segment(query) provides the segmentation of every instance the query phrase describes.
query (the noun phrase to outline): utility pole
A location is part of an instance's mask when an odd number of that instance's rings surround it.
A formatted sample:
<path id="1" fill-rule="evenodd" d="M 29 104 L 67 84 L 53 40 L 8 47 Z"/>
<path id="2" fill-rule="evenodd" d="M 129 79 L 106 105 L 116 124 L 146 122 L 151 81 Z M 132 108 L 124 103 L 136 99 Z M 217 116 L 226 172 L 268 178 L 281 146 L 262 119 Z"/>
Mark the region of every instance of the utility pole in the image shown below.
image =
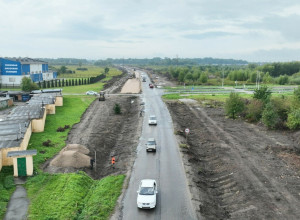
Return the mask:
<path id="1" fill-rule="evenodd" d="M 224 88 L 224 68 L 222 68 L 222 88 Z"/>

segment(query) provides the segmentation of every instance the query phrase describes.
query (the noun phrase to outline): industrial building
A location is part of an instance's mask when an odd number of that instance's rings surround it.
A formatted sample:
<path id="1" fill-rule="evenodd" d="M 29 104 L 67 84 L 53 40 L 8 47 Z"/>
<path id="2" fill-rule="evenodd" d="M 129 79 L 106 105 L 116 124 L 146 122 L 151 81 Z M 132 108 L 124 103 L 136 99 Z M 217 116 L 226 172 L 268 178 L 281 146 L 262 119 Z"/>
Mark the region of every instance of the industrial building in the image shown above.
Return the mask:
<path id="1" fill-rule="evenodd" d="M 13 85 L 17 86 L 21 84 L 21 81 L 24 76 L 31 78 L 33 82 L 46 81 L 58 78 L 57 77 L 57 72 L 52 72 L 54 71 L 49 70 L 48 63 L 40 60 L 28 58 L 14 58 L 0 57 L 0 83 L 3 85 Z"/>

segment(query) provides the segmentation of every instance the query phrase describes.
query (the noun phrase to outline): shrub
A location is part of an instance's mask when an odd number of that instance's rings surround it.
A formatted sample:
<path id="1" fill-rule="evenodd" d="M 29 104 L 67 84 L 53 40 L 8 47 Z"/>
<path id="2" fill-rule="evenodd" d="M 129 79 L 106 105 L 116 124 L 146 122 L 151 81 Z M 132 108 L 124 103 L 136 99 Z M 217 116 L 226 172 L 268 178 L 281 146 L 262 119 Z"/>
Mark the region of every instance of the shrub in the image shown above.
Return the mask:
<path id="1" fill-rule="evenodd" d="M 33 90 L 38 90 L 39 88 L 39 87 L 36 83 L 32 82 L 32 80 L 28 77 L 24 76 L 22 79 L 21 83 L 21 87 L 22 91 L 29 92 Z"/>
<path id="2" fill-rule="evenodd" d="M 288 128 L 293 130 L 298 129 L 300 128 L 300 109 L 297 109 L 293 110 L 289 115 L 288 113 L 287 126 Z"/>
<path id="3" fill-rule="evenodd" d="M 225 105 L 225 109 L 226 115 L 230 117 L 231 118 L 235 119 L 237 115 L 243 111 L 245 107 L 243 100 L 241 99 L 237 93 L 232 92 L 230 95 L 229 99 L 227 99 Z"/>
<path id="4" fill-rule="evenodd" d="M 49 147 L 51 144 L 51 139 L 50 141 L 49 139 L 41 144 L 44 146 L 45 146 Z"/>
<path id="5" fill-rule="evenodd" d="M 115 104 L 114 109 L 115 114 L 121 114 L 121 106 L 119 104 Z"/>
<path id="6" fill-rule="evenodd" d="M 271 95 L 271 92 L 267 86 L 262 86 L 258 89 L 255 89 L 254 91 L 253 98 L 261 100 L 264 104 L 268 103 L 270 99 Z"/>
<path id="7" fill-rule="evenodd" d="M 62 127 L 60 127 L 55 131 L 60 132 L 64 132 L 66 130 Z"/>
<path id="8" fill-rule="evenodd" d="M 300 101 L 300 87 L 299 85 L 297 89 L 294 89 L 294 96 L 297 101 Z"/>
<path id="9" fill-rule="evenodd" d="M 14 181 L 14 177 L 11 175 L 9 175 L 4 178 L 4 182 L 3 186 L 7 189 L 9 189 L 15 186 Z"/>
<path id="10" fill-rule="evenodd" d="M 264 105 L 262 101 L 257 99 L 254 99 L 250 101 L 250 102 L 246 107 L 246 118 L 251 122 L 256 122 L 260 120 L 261 119 Z"/>
<path id="11" fill-rule="evenodd" d="M 272 99 L 271 101 L 274 106 L 276 111 L 278 115 L 280 120 L 280 124 L 282 125 L 286 122 L 288 117 L 288 113 L 290 110 L 290 106 L 287 100 L 287 99 L 284 98 L 284 96 L 282 97 L 277 97 Z"/>
<path id="12" fill-rule="evenodd" d="M 70 125 L 66 125 L 65 124 L 64 129 L 69 129 L 70 127 Z"/>
<path id="13" fill-rule="evenodd" d="M 274 105 L 272 103 L 268 103 L 265 108 L 262 114 L 262 121 L 265 125 L 266 126 L 270 129 L 272 129 L 276 128 L 277 124 L 278 124 L 280 119 L 278 115 Z"/>
<path id="14" fill-rule="evenodd" d="M 287 75 L 280 75 L 280 77 L 278 79 L 278 84 L 280 85 L 284 85 L 288 83 L 289 79 Z"/>

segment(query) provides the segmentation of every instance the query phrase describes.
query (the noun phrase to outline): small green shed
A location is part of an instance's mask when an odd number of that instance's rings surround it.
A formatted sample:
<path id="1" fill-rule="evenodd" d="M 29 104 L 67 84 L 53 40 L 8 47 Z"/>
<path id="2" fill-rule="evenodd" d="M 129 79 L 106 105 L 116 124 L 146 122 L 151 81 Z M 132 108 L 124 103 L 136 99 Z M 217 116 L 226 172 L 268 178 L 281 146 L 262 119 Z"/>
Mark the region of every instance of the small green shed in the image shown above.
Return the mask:
<path id="1" fill-rule="evenodd" d="M 37 154 L 37 150 L 33 149 L 35 150 L 12 151 L 11 151 L 7 153 L 7 157 L 11 157 L 13 158 L 14 174 L 15 177 L 22 176 L 32 176 L 33 174 L 33 155 L 35 155 Z"/>

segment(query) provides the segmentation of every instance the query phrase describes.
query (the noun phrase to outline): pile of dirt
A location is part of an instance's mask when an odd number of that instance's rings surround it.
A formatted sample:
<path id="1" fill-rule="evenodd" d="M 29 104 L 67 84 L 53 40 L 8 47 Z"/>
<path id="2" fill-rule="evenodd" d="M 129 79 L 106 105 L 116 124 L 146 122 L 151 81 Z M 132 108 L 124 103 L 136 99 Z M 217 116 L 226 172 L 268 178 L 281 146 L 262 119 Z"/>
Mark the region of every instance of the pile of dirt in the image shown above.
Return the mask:
<path id="1" fill-rule="evenodd" d="M 50 166 L 65 168 L 70 168 L 68 167 L 77 168 L 89 167 L 90 165 L 90 157 L 86 155 L 87 153 L 88 155 L 89 151 L 85 146 L 77 144 L 69 144 L 63 149 L 62 149 L 60 153 L 50 162 Z"/>
<path id="2" fill-rule="evenodd" d="M 89 149 L 82 145 L 78 144 L 69 144 L 62 150 L 65 151 L 76 151 L 86 155 L 90 153 Z"/>
<path id="3" fill-rule="evenodd" d="M 171 114 L 176 131 L 183 131 L 188 127 L 190 131 L 186 142 L 183 132 L 177 132 L 178 141 L 183 144 L 188 144 L 187 148 L 181 149 L 192 196 L 199 218 L 214 219 L 300 219 L 299 200 L 300 183 L 299 172 L 300 158 L 296 151 L 298 136 L 293 140 L 294 133 L 278 131 L 270 131 L 265 128 L 246 123 L 241 120 L 226 119 L 222 108 L 204 108 L 189 102 L 175 102 L 169 101 L 167 105 Z"/>
<path id="4" fill-rule="evenodd" d="M 69 167 L 78 168 L 89 167 L 90 165 L 90 157 L 86 155 L 76 151 L 67 150 L 69 151 L 64 151 L 62 152 L 58 155 L 50 162 L 50 166 L 61 167 L 65 168 Z"/>

